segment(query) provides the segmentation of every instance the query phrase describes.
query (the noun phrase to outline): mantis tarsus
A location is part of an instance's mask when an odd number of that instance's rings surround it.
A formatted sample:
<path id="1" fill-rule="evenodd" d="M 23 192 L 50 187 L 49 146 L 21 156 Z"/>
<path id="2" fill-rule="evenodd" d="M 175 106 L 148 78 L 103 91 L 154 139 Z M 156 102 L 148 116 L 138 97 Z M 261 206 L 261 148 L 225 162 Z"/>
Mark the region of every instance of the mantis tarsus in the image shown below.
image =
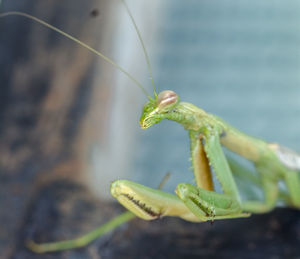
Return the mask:
<path id="1" fill-rule="evenodd" d="M 53 251 L 73 248 L 82 246 L 110 230 L 136 216 L 149 220 L 167 216 L 173 216 L 180 217 L 186 220 L 197 222 L 212 220 L 246 217 L 253 213 L 264 213 L 274 208 L 279 196 L 287 206 L 300 208 L 300 183 L 299 179 L 300 161 L 299 155 L 276 144 L 270 144 L 258 139 L 250 137 L 237 130 L 216 116 L 207 113 L 201 109 L 189 103 L 181 102 L 176 93 L 169 90 L 157 94 L 154 86 L 154 98 L 150 97 L 142 87 L 123 69 L 99 52 L 60 30 L 36 18 L 26 14 L 15 12 L 0 14 L 0 18 L 9 15 L 22 15 L 32 19 L 58 32 L 89 49 L 125 73 L 138 84 L 148 97 L 148 101 L 144 107 L 140 122 L 142 128 L 146 129 L 164 119 L 173 120 L 183 125 L 189 132 L 191 155 L 196 186 L 185 183 L 178 184 L 176 191 L 177 196 L 147 187 L 125 180 L 116 181 L 112 183 L 111 190 L 112 195 L 131 212 L 127 212 L 109 222 L 105 225 L 82 238 L 76 240 L 40 245 L 31 242 L 29 247 L 38 252 Z M 242 201 L 234 177 L 235 173 L 254 184 L 258 184 L 264 192 L 265 197 L 264 201 Z M 253 162 L 259 174 L 258 179 L 251 179 L 246 169 L 241 168 L 225 156 L 222 149 L 222 145 L 232 151 Z M 215 173 L 223 189 L 223 193 L 215 193 L 212 178 L 213 171 Z M 277 184 L 280 180 L 286 184 L 287 192 L 280 191 Z M 151 77 L 152 76 L 149 59 L 146 50 L 145 53 Z M 132 16 L 125 3 L 127 11 L 133 21 Z M 140 39 L 145 50 L 140 34 L 136 28 Z"/>

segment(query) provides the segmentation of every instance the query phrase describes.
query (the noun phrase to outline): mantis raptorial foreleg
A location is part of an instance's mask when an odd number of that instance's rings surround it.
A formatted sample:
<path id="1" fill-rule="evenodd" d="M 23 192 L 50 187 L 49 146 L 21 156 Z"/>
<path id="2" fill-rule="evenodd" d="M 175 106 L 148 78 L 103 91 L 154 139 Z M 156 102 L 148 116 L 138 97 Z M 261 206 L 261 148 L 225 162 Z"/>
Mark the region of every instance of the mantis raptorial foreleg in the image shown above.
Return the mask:
<path id="1" fill-rule="evenodd" d="M 180 199 L 176 199 L 174 195 L 156 191 L 144 186 L 138 185 L 139 189 L 136 189 L 136 184 L 128 181 L 117 181 L 112 184 L 111 191 L 113 196 L 128 209 L 143 219 L 149 220 L 164 216 L 177 216 L 192 221 L 203 221 L 250 216 L 248 213 L 242 213 L 242 208 L 240 202 L 240 196 L 228 164 L 220 144 L 218 131 L 203 127 L 200 133 L 196 131 L 190 131 L 191 149 L 192 159 L 195 177 L 198 187 L 193 186 L 189 184 L 179 184 L 175 191 Z M 224 194 L 216 193 L 212 191 L 211 173 L 209 164 L 212 166 L 223 189 Z M 201 146 L 203 145 L 207 159 L 203 159 L 203 154 Z M 192 212 L 196 218 L 191 218 L 187 212 Z M 205 173 L 201 177 L 197 175 L 204 173 L 198 169 L 203 169 Z M 182 206 L 181 202 L 187 206 Z M 197 159 L 195 154 L 199 155 Z M 176 202 L 171 201 L 176 200 Z"/>
<path id="2" fill-rule="evenodd" d="M 189 134 L 190 142 L 191 158 L 193 166 L 194 175 L 197 186 L 207 190 L 209 190 L 213 191 L 214 189 L 212 175 L 210 165 L 207 156 L 205 152 L 204 143 L 204 136 L 203 134 L 199 134 L 196 132 L 190 131 Z"/>

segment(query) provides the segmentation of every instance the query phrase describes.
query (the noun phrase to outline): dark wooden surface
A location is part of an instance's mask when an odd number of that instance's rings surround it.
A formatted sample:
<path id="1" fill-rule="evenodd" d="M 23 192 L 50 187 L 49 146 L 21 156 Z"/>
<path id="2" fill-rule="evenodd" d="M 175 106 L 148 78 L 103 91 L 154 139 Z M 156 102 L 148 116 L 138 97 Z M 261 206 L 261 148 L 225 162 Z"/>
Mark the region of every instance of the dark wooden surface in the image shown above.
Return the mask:
<path id="1" fill-rule="evenodd" d="M 82 159 L 78 151 L 84 150 L 82 143 L 90 144 L 88 138 L 82 139 L 85 119 L 90 109 L 90 101 L 92 93 L 93 67 L 95 57 L 85 49 L 56 33 L 24 17 L 10 16 L 0 20 L 0 144 L 0 220 L 1 224 L 0 239 L 0 258 L 8 258 L 14 250 L 20 229 L 24 222 L 24 218 L 36 196 L 36 190 L 39 186 L 58 178 L 66 178 L 79 179 L 81 172 Z M 93 46 L 100 40 L 99 25 L 104 20 L 104 14 L 100 8 L 96 17 L 92 12 L 95 7 L 99 8 L 101 1 L 93 1 L 77 0 L 75 5 L 73 0 L 51 1 L 20 1 L 10 0 L 1 2 L 1 11 L 23 11 L 43 19 Z M 105 111 L 105 103 L 102 103 L 102 110 Z"/>
<path id="2" fill-rule="evenodd" d="M 202 223 L 198 224 L 186 222 L 175 218 L 166 218 L 149 222 L 136 219 L 97 240 L 87 247 L 76 250 L 39 255 L 33 254 L 24 248 L 23 241 L 29 238 L 41 242 L 65 239 L 78 236 L 90 230 L 113 217 L 122 211 L 119 205 L 101 202 L 93 198 L 82 186 L 65 181 L 59 181 L 43 187 L 37 194 L 33 202 L 19 233 L 18 245 L 13 254 L 13 258 L 89 258 L 93 259 L 98 258 L 156 258 L 160 259 L 167 258 L 264 258 L 276 259 L 281 258 L 300 259 L 300 212 L 292 209 L 277 209 L 269 214 L 255 215 L 246 219 L 241 219 L 218 221 L 212 223 Z"/>

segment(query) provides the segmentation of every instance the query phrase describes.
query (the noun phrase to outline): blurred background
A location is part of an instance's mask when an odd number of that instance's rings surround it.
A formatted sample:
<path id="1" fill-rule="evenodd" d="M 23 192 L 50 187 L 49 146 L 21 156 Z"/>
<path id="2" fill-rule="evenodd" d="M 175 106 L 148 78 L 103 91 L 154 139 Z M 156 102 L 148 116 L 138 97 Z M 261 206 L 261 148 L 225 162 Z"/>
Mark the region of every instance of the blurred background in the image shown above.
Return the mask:
<path id="1" fill-rule="evenodd" d="M 64 225 L 65 229 L 56 231 L 52 237 L 71 236 L 75 233 L 81 233 L 111 217 L 112 211 L 102 212 L 107 200 L 111 200 L 109 190 L 110 182 L 116 179 L 131 179 L 155 188 L 168 171 L 172 174 L 164 189 L 173 192 L 178 182 L 194 182 L 190 168 L 188 135 L 181 125 L 166 120 L 143 132 L 138 126 L 143 104 L 148 100 L 131 80 L 115 68 L 77 44 L 38 24 L 23 17 L 12 16 L 0 19 L 0 193 L 0 221 L 6 223 L 0 232 L 0 247 L 4 257 L 27 258 L 27 254 L 22 250 L 24 237 L 48 241 L 47 229 Z M 129 7 L 140 30 L 151 60 L 155 84 L 158 92 L 169 88 L 178 93 L 182 101 L 190 102 L 211 113 L 216 114 L 244 132 L 274 142 L 278 142 L 299 152 L 300 76 L 300 1 L 239 1 L 230 0 L 220 1 L 175 0 L 153 1 L 127 0 Z M 153 92 L 143 52 L 132 23 L 121 1 L 85 1 L 81 0 L 39 1 L 28 0 L 24 1 L 4 0 L 0 4 L 1 11 L 23 11 L 38 17 L 87 43 L 111 58 L 142 83 L 152 97 Z M 68 233 L 68 229 L 84 219 L 90 223 Z M 74 210 L 80 211 L 79 218 L 74 217 Z M 82 199 L 84 205 L 76 203 Z"/>
<path id="2" fill-rule="evenodd" d="M 210 1 L 170 1 L 164 7 L 164 13 L 157 22 L 158 29 L 154 59 L 154 73 L 158 90 L 171 89 L 177 92 L 183 101 L 191 102 L 211 113 L 216 114 L 244 132 L 250 135 L 259 137 L 271 142 L 277 142 L 299 151 L 300 81 L 299 69 L 300 65 L 299 2 L 293 0 L 287 4 L 280 1 L 275 1 L 271 3 L 267 1 L 218 1 L 218 3 Z M 147 183 L 153 180 L 154 175 L 162 174 L 164 170 L 172 172 L 172 178 L 177 178 L 175 182 L 186 181 L 187 177 L 192 177 L 187 171 L 189 164 L 189 144 L 187 134 L 181 126 L 171 122 L 165 121 L 144 133 L 147 137 L 139 143 L 136 164 L 138 171 L 143 170 L 147 172 L 139 175 L 141 181 L 148 177 Z"/>

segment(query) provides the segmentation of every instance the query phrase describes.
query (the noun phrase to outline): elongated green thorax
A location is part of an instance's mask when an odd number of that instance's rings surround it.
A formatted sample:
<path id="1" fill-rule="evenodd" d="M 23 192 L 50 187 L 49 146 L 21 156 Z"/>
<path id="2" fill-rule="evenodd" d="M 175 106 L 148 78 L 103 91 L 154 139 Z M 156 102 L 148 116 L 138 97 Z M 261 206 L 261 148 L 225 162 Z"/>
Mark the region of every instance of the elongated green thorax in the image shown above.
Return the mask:
<path id="1" fill-rule="evenodd" d="M 144 106 L 142 115 L 140 119 L 140 124 L 142 129 L 146 129 L 159 122 L 164 119 L 175 121 L 183 125 L 185 129 L 197 132 L 202 132 L 206 130 L 211 130 L 218 131 L 220 136 L 220 140 L 223 145 L 234 152 L 239 154 L 252 161 L 257 162 L 261 155 L 261 150 L 266 150 L 267 143 L 258 139 L 249 136 L 234 128 L 217 116 L 205 112 L 205 111 L 190 103 L 184 102 L 180 102 L 179 96 L 174 92 L 170 90 L 167 90 L 160 93 L 156 99 L 150 99 Z"/>

